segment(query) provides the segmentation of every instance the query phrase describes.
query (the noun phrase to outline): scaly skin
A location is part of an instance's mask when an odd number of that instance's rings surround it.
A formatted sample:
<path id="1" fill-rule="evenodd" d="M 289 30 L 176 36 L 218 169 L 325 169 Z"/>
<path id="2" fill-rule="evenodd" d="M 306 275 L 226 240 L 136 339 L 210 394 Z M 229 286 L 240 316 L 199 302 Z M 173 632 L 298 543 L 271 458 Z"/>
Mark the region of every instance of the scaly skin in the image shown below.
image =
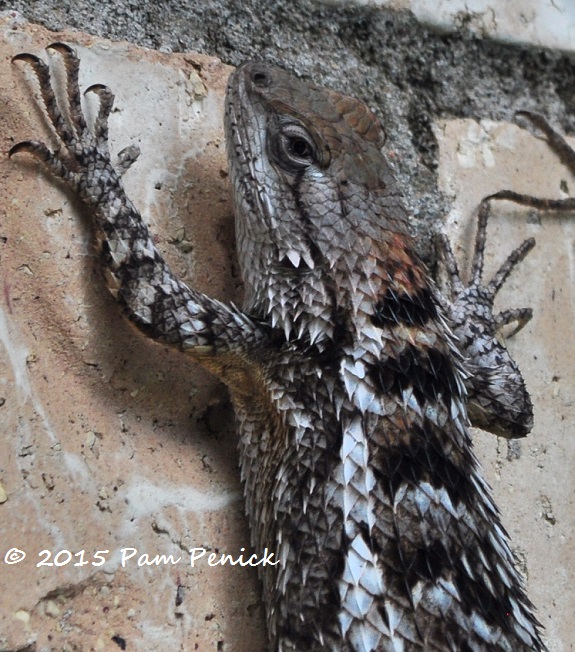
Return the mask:
<path id="1" fill-rule="evenodd" d="M 481 476 L 468 432 L 465 388 L 467 383 L 478 422 L 511 436 L 525 435 L 532 421 L 531 404 L 516 366 L 493 336 L 502 324 L 529 319 L 529 311 L 512 311 L 493 317 L 492 300 L 509 272 L 533 245 L 528 243 L 514 253 L 486 289 L 480 285 L 488 203 L 481 208 L 472 284 L 463 287 L 448 243 L 441 246 L 452 285 L 451 300 L 443 300 L 416 254 L 400 189 L 381 151 L 381 131 L 377 119 L 359 101 L 299 81 L 277 68 L 256 62 L 243 65 L 229 78 L 226 124 L 231 175 L 235 194 L 238 250 L 247 297 L 242 311 L 213 300 L 178 281 L 160 256 L 139 213 L 124 193 L 120 176 L 135 156 L 125 153 L 117 170 L 111 163 L 107 145 L 107 121 L 113 98 L 108 88 L 96 86 L 102 107 L 92 133 L 87 129 L 81 110 L 77 78 L 78 60 L 70 47 L 55 44 L 67 67 L 70 122 L 64 119 L 52 91 L 48 66 L 32 55 L 19 55 L 37 74 L 48 116 L 75 164 L 36 141 L 17 144 L 10 153 L 27 151 L 42 159 L 91 209 L 110 289 L 136 325 L 148 336 L 177 346 L 227 382 L 239 421 L 241 469 L 254 548 L 274 550 L 282 563 L 261 568 L 271 649 L 275 650 L 516 652 L 545 649 L 489 490 Z M 461 341 L 459 350 L 446 322 L 449 317 Z M 494 361 L 502 366 L 496 375 L 489 371 Z M 464 368 L 475 368 L 472 379 Z"/>

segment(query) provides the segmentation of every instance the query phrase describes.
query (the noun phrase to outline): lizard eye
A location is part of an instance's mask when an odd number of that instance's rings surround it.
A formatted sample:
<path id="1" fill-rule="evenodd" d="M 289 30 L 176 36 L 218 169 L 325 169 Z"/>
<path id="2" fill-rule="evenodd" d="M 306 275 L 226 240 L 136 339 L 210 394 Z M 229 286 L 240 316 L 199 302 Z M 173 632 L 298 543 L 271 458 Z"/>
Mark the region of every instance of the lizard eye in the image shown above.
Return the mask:
<path id="1" fill-rule="evenodd" d="M 313 153 L 309 143 L 306 139 L 296 136 L 292 136 L 287 139 L 286 146 L 287 151 L 294 157 L 301 159 L 311 159 Z"/>
<path id="2" fill-rule="evenodd" d="M 273 149 L 276 160 L 281 166 L 290 170 L 301 170 L 310 166 L 320 164 L 318 152 L 318 147 L 309 133 L 303 126 L 295 124 L 286 124 L 281 127 L 277 136 Z"/>

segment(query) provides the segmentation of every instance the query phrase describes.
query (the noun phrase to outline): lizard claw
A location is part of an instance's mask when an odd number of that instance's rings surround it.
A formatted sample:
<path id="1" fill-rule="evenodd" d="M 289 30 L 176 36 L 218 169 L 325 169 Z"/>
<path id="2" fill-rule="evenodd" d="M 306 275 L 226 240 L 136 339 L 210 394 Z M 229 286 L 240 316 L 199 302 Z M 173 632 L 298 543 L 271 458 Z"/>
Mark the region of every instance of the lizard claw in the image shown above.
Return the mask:
<path id="1" fill-rule="evenodd" d="M 39 155 L 39 151 L 44 147 L 43 143 L 36 141 L 22 141 L 12 146 L 8 152 L 8 157 L 10 158 L 14 155 L 22 152 L 26 152 L 30 153 L 34 155 Z M 49 153 L 51 151 L 46 148 Z"/>
<path id="2" fill-rule="evenodd" d="M 12 63 L 19 61 L 24 61 L 32 65 L 36 65 L 41 63 L 41 59 L 37 56 L 30 53 L 20 53 L 11 58 Z"/>
<path id="3" fill-rule="evenodd" d="M 77 58 L 77 55 L 74 49 L 70 46 L 62 42 L 54 42 L 46 47 L 47 50 L 55 50 L 65 55 L 71 55 Z"/>

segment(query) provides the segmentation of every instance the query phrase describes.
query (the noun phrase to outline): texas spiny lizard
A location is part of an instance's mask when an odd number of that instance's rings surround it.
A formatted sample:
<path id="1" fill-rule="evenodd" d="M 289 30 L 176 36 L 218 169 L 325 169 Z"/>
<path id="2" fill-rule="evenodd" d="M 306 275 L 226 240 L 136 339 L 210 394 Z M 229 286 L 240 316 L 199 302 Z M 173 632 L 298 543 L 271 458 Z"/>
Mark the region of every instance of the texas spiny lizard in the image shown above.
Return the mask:
<path id="1" fill-rule="evenodd" d="M 36 155 L 90 207 L 110 290 L 132 320 L 147 336 L 176 346 L 222 379 L 228 385 L 239 423 L 241 470 L 254 548 L 274 550 L 281 563 L 264 567 L 261 574 L 271 649 L 278 650 L 513 652 L 545 649 L 490 492 L 481 475 L 468 432 L 468 413 L 475 425 L 509 437 L 524 436 L 532 426 L 532 407 L 519 370 L 494 335 L 502 326 L 516 321 L 519 328 L 531 315 L 528 309 L 492 315 L 493 299 L 510 272 L 535 243 L 529 239 L 513 253 L 487 287 L 481 281 L 489 198 L 481 203 L 471 284 L 463 286 L 447 239 L 439 242 L 450 281 L 449 298 L 442 297 L 417 255 L 400 189 L 381 150 L 382 134 L 378 120 L 361 102 L 332 91 L 303 83 L 278 68 L 262 63 L 243 64 L 230 78 L 226 103 L 227 142 L 235 200 L 237 246 L 246 295 L 242 311 L 189 288 L 171 273 L 138 212 L 123 190 L 121 176 L 138 154 L 127 148 L 113 166 L 106 141 L 113 94 L 101 84 L 87 89 L 99 96 L 100 111 L 91 130 L 82 113 L 78 80 L 79 60 L 69 46 L 54 44 L 65 64 L 68 79 L 65 102 L 56 100 L 48 65 L 32 54 L 17 55 L 36 72 L 47 115 L 64 148 L 53 153 L 40 141 L 21 142 L 10 151 Z"/>

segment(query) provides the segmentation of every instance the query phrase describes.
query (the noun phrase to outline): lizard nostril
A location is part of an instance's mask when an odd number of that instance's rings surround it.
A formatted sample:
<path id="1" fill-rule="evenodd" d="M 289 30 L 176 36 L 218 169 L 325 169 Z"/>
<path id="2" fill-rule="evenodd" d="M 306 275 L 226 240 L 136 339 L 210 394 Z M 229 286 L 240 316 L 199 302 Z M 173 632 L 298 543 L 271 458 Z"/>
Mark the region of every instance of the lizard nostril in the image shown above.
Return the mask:
<path id="1" fill-rule="evenodd" d="M 252 80 L 255 85 L 259 87 L 264 87 L 268 86 L 269 82 L 269 76 L 264 72 L 260 70 L 254 72 L 252 76 Z"/>

